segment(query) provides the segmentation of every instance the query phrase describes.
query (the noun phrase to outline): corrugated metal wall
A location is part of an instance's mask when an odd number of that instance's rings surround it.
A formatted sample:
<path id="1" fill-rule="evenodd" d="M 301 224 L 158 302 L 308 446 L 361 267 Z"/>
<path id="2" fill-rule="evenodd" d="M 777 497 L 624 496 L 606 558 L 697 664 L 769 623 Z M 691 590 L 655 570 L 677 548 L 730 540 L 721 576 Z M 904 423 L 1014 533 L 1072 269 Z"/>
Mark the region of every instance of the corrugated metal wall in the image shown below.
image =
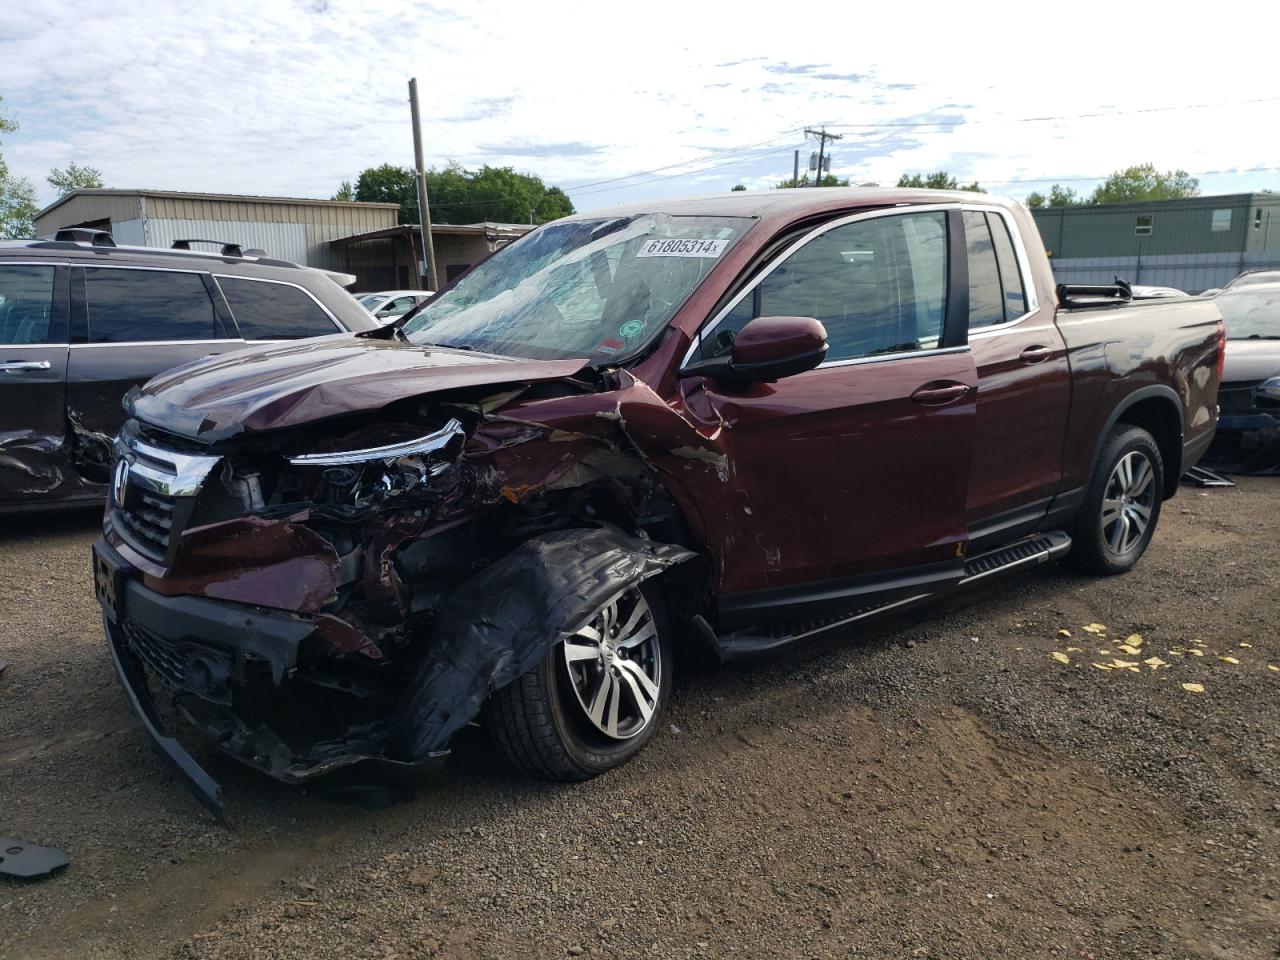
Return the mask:
<path id="1" fill-rule="evenodd" d="M 166 247 L 176 238 L 207 237 L 262 249 L 271 255 L 318 267 L 337 268 L 327 242 L 331 240 L 393 227 L 399 214 L 396 206 L 285 199 L 103 191 L 74 195 L 36 222 L 39 235 L 52 235 L 59 227 L 107 220 L 118 242 Z"/>
<path id="2" fill-rule="evenodd" d="M 1044 208 L 1031 211 L 1046 248 L 1059 258 L 1186 254 L 1231 253 L 1266 250 L 1280 253 L 1280 194 L 1241 194 L 1159 202 Z M 1137 233 L 1139 216 L 1149 217 L 1150 232 L 1144 236 Z"/>
<path id="3" fill-rule="evenodd" d="M 1060 283 L 1098 284 L 1109 283 L 1117 276 L 1131 283 L 1158 286 L 1170 286 L 1195 294 L 1212 287 L 1220 287 L 1246 269 L 1280 269 L 1280 257 L 1276 253 L 1259 251 L 1247 253 L 1169 255 L 1148 257 L 1095 257 L 1060 259 L 1056 257 L 1051 261 L 1055 280 Z"/>
<path id="4" fill-rule="evenodd" d="M 168 219 L 149 217 L 145 224 L 145 246 L 169 248 L 176 239 L 209 239 L 240 244 L 243 249 L 255 248 L 263 250 L 268 256 L 311 265 L 311 252 L 308 246 L 306 225 L 298 223 L 247 221 Z M 213 247 L 196 247 L 212 251 Z"/>

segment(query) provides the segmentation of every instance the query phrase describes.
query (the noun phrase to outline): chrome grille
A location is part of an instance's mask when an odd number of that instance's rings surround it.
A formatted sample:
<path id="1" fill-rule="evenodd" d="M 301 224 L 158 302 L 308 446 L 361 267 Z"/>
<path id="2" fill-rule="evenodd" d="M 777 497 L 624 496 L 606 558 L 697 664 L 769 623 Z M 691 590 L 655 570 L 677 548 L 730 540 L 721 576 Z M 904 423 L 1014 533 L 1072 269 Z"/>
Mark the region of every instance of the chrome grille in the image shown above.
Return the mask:
<path id="1" fill-rule="evenodd" d="M 157 561 L 164 561 L 167 557 L 173 525 L 176 503 L 175 498 L 147 490 L 134 483 L 130 483 L 126 491 L 124 504 L 118 508 L 116 515 L 122 535 L 139 551 Z"/>
<path id="2" fill-rule="evenodd" d="M 195 455 L 155 446 L 141 439 L 136 432 L 127 427 L 117 440 L 111 497 L 112 518 L 121 537 L 142 555 L 161 563 L 168 561 L 171 544 L 184 527 L 207 478 L 221 459 L 217 456 Z"/>

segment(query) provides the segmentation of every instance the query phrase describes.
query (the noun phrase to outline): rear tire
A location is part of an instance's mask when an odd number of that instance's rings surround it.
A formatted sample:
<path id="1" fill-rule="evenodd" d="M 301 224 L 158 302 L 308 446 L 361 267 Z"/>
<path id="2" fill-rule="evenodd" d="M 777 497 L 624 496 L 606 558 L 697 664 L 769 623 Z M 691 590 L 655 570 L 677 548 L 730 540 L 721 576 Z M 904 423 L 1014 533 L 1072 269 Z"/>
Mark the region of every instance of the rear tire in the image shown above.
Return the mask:
<path id="1" fill-rule="evenodd" d="M 667 612 L 659 589 L 649 582 L 632 589 L 597 613 L 583 633 L 553 644 L 537 667 L 490 697 L 485 708 L 486 723 L 499 750 L 515 771 L 534 778 L 561 781 L 584 781 L 628 762 L 656 736 L 669 698 L 674 667 Z M 590 656 L 593 643 L 599 654 Z"/>
<path id="2" fill-rule="evenodd" d="M 1158 445 L 1148 432 L 1139 427 L 1119 424 L 1107 436 L 1092 478 L 1071 532 L 1073 544 L 1068 560 L 1079 569 L 1093 574 L 1112 575 L 1126 572 L 1135 565 L 1147 548 L 1156 528 L 1164 495 L 1164 464 Z"/>

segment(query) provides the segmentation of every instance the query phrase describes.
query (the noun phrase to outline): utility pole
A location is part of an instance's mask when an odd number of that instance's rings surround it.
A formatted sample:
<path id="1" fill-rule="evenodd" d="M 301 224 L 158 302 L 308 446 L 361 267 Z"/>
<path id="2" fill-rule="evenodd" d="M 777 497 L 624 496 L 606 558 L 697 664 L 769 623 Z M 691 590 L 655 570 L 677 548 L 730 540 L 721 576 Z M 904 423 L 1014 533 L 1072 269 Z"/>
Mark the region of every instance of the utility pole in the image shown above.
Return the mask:
<path id="1" fill-rule="evenodd" d="M 797 148 L 794 152 L 793 173 L 793 187 L 799 187 L 799 151 Z"/>
<path id="2" fill-rule="evenodd" d="M 433 245 L 431 234 L 431 225 L 421 131 L 419 107 L 416 77 L 409 80 L 409 93 L 414 143 L 417 191 L 420 215 L 419 227 L 429 289 L 433 291 L 439 291 L 437 279 Z"/>
<path id="3" fill-rule="evenodd" d="M 806 136 L 813 136 L 819 139 L 820 146 L 819 150 L 817 167 L 815 179 L 815 186 L 821 186 L 823 174 L 824 156 L 825 143 L 829 140 L 833 141 L 842 139 L 842 135 L 826 133 L 824 126 L 818 130 L 806 127 L 804 132 Z"/>

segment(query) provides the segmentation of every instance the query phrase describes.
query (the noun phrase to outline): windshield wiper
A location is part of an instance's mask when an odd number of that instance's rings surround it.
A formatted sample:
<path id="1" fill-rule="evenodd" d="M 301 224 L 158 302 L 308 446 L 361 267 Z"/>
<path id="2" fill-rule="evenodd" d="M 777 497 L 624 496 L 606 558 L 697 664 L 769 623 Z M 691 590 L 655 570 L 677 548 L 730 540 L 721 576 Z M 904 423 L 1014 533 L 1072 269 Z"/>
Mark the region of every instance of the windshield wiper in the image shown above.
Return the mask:
<path id="1" fill-rule="evenodd" d="M 418 345 L 428 348 L 448 349 L 474 352 L 476 348 L 472 345 L 466 344 L 434 343 L 424 343 Z"/>

